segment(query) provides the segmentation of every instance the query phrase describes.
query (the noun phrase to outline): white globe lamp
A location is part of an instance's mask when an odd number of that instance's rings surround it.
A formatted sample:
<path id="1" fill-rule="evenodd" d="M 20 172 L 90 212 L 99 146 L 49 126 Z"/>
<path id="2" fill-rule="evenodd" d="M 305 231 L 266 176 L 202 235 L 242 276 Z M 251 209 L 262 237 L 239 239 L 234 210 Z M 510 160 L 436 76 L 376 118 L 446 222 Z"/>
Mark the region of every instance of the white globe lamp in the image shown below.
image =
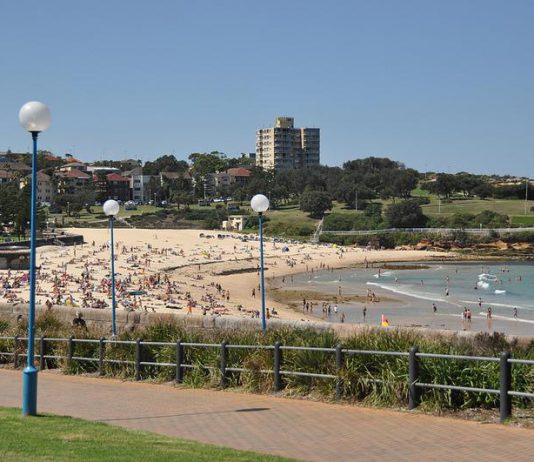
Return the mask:
<path id="1" fill-rule="evenodd" d="M 114 217 L 118 214 L 120 210 L 120 206 L 118 202 L 114 200 L 107 200 L 103 205 L 103 210 L 106 216 L 113 217 Z"/>
<path id="2" fill-rule="evenodd" d="M 258 213 L 262 213 L 268 210 L 269 208 L 269 200 L 266 196 L 261 194 L 256 194 L 251 200 L 251 207 L 254 211 Z"/>
<path id="3" fill-rule="evenodd" d="M 39 133 L 49 128 L 51 124 L 51 115 L 48 106 L 42 102 L 32 101 L 23 105 L 19 112 L 19 122 L 22 127 L 29 132 L 34 133 Z"/>

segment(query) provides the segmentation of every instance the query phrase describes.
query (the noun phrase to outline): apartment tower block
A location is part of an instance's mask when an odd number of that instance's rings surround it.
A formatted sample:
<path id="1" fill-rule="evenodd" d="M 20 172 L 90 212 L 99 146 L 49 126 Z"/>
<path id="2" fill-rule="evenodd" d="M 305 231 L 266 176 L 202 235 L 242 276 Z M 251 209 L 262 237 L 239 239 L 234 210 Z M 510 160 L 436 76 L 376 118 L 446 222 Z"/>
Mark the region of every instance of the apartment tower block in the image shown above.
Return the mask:
<path id="1" fill-rule="evenodd" d="M 275 127 L 257 130 L 256 135 L 256 165 L 267 170 L 278 170 L 302 168 L 318 165 L 320 164 L 320 128 L 294 128 L 294 118 L 290 117 L 276 117 Z"/>

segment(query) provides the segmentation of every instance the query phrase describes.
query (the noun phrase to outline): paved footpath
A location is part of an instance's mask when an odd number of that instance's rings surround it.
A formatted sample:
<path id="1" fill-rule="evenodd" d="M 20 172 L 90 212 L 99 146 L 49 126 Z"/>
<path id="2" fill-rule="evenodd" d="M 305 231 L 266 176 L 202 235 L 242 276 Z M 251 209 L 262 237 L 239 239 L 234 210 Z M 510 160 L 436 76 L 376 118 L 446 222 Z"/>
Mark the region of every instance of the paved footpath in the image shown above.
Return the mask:
<path id="1" fill-rule="evenodd" d="M 388 411 L 232 392 L 184 389 L 170 386 L 74 376 L 66 376 L 51 372 L 39 373 L 38 408 L 40 412 L 47 412 L 105 422 L 115 425 L 230 447 L 280 455 L 305 460 L 337 462 L 342 461 L 486 461 L 534 461 L 534 431 L 491 424 L 482 424 L 447 418 L 422 415 L 415 413 Z M 0 370 L 0 406 L 21 407 L 21 371 Z"/>

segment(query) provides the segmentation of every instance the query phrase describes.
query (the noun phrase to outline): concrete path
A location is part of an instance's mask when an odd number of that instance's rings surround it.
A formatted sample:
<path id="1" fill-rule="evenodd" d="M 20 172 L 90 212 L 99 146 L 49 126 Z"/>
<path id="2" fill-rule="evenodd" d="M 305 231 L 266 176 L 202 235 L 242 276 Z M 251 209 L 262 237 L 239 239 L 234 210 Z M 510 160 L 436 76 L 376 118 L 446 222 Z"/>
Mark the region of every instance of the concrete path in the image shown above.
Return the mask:
<path id="1" fill-rule="evenodd" d="M 534 431 L 491 424 L 481 424 L 448 418 L 313 402 L 222 391 L 180 389 L 171 386 L 64 375 L 52 372 L 39 373 L 38 411 L 71 416 L 230 447 L 280 455 L 305 460 L 337 462 L 342 461 L 486 461 L 532 461 L 534 456 Z M 0 406 L 21 407 L 21 371 L 0 370 Z"/>

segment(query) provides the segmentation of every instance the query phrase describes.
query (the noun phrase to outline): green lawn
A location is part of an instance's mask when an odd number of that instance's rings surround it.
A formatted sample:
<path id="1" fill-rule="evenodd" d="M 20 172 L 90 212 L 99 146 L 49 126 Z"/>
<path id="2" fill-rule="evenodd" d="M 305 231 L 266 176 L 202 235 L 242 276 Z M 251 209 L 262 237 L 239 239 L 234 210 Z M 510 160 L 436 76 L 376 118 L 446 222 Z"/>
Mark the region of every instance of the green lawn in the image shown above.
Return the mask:
<path id="1" fill-rule="evenodd" d="M 240 451 L 168 437 L 150 433 L 127 430 L 101 423 L 96 423 L 73 418 L 48 415 L 33 417 L 22 417 L 20 409 L 0 408 L 0 460 L 12 462 L 23 461 L 99 461 L 172 461 L 195 462 L 229 461 L 258 462 L 290 461 L 292 459 L 262 455 L 246 451 Z"/>
<path id="2" fill-rule="evenodd" d="M 441 215 L 449 215 L 454 213 L 463 212 L 473 214 L 477 214 L 485 210 L 493 211 L 498 213 L 512 216 L 517 215 L 524 215 L 525 204 L 524 200 L 508 199 L 487 199 L 483 200 L 477 199 L 471 199 L 467 200 L 454 200 L 450 203 L 441 202 Z M 425 215 L 439 215 L 439 202 L 436 196 L 430 196 L 431 204 L 421 206 Z M 530 201 L 527 206 L 527 214 L 530 215 L 530 206 L 534 205 L 534 201 Z"/>
<path id="3" fill-rule="evenodd" d="M 534 226 L 534 215 L 524 215 L 520 216 L 513 216 L 511 217 L 512 221 L 512 224 L 517 225 L 525 226 L 529 227 Z"/>
<path id="4" fill-rule="evenodd" d="M 60 225 L 64 216 L 65 225 L 73 221 L 84 222 L 88 222 L 102 219 L 103 209 L 102 211 L 102 206 L 91 206 L 92 214 L 87 213 L 85 209 L 81 210 L 79 218 L 73 217 L 75 216 L 68 217 L 64 214 L 49 214 L 48 219 L 52 224 L 54 217 Z M 153 213 L 161 209 L 152 205 L 141 205 L 135 210 L 126 210 L 122 206 L 118 217 L 125 218 L 134 215 L 139 215 L 143 213 Z"/>

